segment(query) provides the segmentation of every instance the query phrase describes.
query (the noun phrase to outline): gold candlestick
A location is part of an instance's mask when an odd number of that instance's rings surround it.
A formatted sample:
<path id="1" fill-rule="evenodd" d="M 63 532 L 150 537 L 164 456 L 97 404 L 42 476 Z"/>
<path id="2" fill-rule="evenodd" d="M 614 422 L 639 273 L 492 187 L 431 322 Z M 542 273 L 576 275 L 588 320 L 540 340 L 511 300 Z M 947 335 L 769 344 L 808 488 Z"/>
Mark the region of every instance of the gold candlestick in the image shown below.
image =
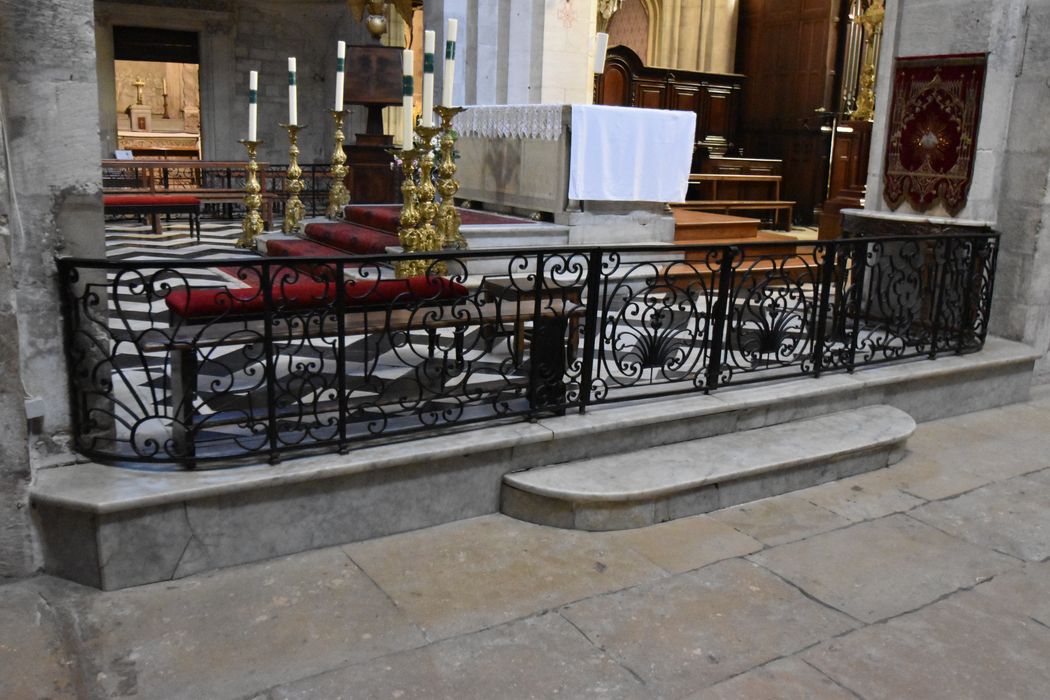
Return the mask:
<path id="1" fill-rule="evenodd" d="M 443 244 L 434 226 L 434 221 L 439 208 L 435 201 L 436 191 L 432 176 L 434 168 L 434 155 L 432 147 L 433 138 L 441 131 L 436 127 L 426 127 L 417 125 L 415 129 L 424 144 L 419 161 L 419 181 L 417 187 L 417 206 L 420 218 L 418 226 L 420 242 L 423 251 L 430 252 L 441 250 Z M 439 263 L 432 268 L 439 274 L 445 274 L 447 270 L 444 263 Z"/>
<path id="2" fill-rule="evenodd" d="M 417 188 L 414 177 L 417 163 L 422 152 L 414 149 L 392 152 L 401 159 L 402 180 L 401 187 L 403 203 L 399 218 L 398 236 L 404 253 L 424 252 L 418 226 L 420 219 L 420 213 L 416 205 Z M 409 260 L 396 262 L 395 270 L 397 278 L 405 278 L 425 273 L 429 263 L 424 260 Z"/>
<path id="3" fill-rule="evenodd" d="M 342 130 L 345 111 L 332 110 L 332 114 L 335 121 L 335 146 L 332 157 L 332 183 L 329 194 L 329 202 L 326 212 L 326 216 L 331 219 L 343 218 L 344 208 L 349 201 L 349 193 L 345 185 L 345 180 L 348 170 L 345 164 L 347 159 L 343 147 L 345 137 Z"/>
<path id="4" fill-rule="evenodd" d="M 246 210 L 244 219 L 242 223 L 242 235 L 236 243 L 237 247 L 252 249 L 255 245 L 254 238 L 264 231 L 264 223 L 260 213 L 262 199 L 260 195 L 261 187 L 257 176 L 258 170 L 258 164 L 256 160 L 257 148 L 263 142 L 256 140 L 239 140 L 247 148 L 248 158 L 248 163 L 246 167 L 246 181 L 244 202 Z"/>
<path id="5" fill-rule="evenodd" d="M 459 183 L 454 178 L 456 167 L 453 155 L 455 139 L 452 127 L 453 118 L 466 109 L 462 107 L 452 107 L 436 106 L 435 110 L 441 119 L 441 160 L 437 168 L 438 180 L 437 189 L 442 198 L 436 219 L 436 229 L 442 248 L 468 249 L 467 242 L 460 232 L 461 218 L 455 207 L 454 197 L 459 188 Z"/>
<path id="6" fill-rule="evenodd" d="M 289 149 L 289 163 L 285 183 L 285 189 L 288 194 L 282 228 L 283 233 L 289 234 L 299 230 L 301 222 L 305 215 L 305 207 L 299 196 L 305 186 L 301 179 L 302 171 L 298 163 L 299 149 L 297 145 L 297 133 L 306 126 L 299 125 L 279 124 L 288 131 L 290 144 Z"/>

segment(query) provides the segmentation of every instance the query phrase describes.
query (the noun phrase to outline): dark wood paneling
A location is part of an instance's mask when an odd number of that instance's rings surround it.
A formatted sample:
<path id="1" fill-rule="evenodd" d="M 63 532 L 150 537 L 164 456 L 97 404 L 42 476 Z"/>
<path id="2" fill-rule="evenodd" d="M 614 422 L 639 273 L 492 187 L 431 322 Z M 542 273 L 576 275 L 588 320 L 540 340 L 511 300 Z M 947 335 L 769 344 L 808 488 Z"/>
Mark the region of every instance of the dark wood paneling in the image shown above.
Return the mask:
<path id="1" fill-rule="evenodd" d="M 627 47 L 617 46 L 609 50 L 603 75 L 597 82 L 595 104 L 692 111 L 697 114 L 696 145 L 706 147 L 712 152 L 720 154 L 726 151 L 727 145 L 735 142 L 737 129 L 738 107 L 744 77 L 737 74 L 719 74 L 672 70 L 648 67 Z"/>
<path id="2" fill-rule="evenodd" d="M 800 223 L 812 223 L 814 210 L 824 199 L 830 136 L 820 130 L 824 123 L 816 110 L 834 108 L 835 60 L 838 10 L 842 0 L 741 0 L 736 68 L 748 76 L 740 113 L 740 141 L 745 156 L 782 159 L 784 163 L 783 198 L 798 202 L 794 215 Z"/>

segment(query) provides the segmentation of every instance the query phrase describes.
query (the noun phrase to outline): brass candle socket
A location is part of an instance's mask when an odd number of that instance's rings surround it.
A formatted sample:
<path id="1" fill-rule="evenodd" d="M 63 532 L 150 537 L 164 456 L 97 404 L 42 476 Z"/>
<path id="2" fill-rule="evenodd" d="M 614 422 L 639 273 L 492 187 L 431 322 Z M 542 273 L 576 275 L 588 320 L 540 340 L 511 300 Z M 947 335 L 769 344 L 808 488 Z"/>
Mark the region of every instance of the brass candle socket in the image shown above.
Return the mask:
<path id="1" fill-rule="evenodd" d="M 258 178 L 258 164 L 256 159 L 258 146 L 263 142 L 256 140 L 239 140 L 246 148 L 248 155 L 248 162 L 246 168 L 246 180 L 244 201 L 246 210 L 244 219 L 242 223 L 242 234 L 236 243 L 237 247 L 251 249 L 255 248 L 255 237 L 263 232 L 264 224 L 260 211 L 262 203 L 261 188 Z"/>
<path id="2" fill-rule="evenodd" d="M 297 143 L 297 133 L 305 127 L 301 125 L 279 124 L 288 131 L 290 145 L 289 150 L 289 164 L 286 176 L 285 185 L 287 196 L 282 231 L 287 234 L 297 232 L 305 215 L 305 207 L 299 196 L 305 187 L 301 178 L 302 172 L 298 162 L 299 150 Z"/>
<path id="3" fill-rule="evenodd" d="M 466 109 L 462 107 L 450 107 L 438 106 L 434 108 L 441 120 L 441 159 L 437 167 L 438 182 L 437 189 L 441 197 L 441 202 L 436 218 L 436 229 L 442 248 L 467 249 L 468 245 L 460 230 L 461 218 L 455 207 L 454 197 L 459 188 L 459 183 L 454 178 L 456 171 L 454 156 L 455 137 L 453 133 L 452 124 L 454 117 Z"/>
<path id="4" fill-rule="evenodd" d="M 349 193 L 345 185 L 345 180 L 348 170 L 345 164 L 347 159 L 343 147 L 345 136 L 342 130 L 345 112 L 338 110 L 331 110 L 335 123 L 335 130 L 334 134 L 335 146 L 332 157 L 332 167 L 331 172 L 332 182 L 329 194 L 329 200 L 325 215 L 331 219 L 338 219 L 343 217 L 345 207 L 349 202 Z"/>

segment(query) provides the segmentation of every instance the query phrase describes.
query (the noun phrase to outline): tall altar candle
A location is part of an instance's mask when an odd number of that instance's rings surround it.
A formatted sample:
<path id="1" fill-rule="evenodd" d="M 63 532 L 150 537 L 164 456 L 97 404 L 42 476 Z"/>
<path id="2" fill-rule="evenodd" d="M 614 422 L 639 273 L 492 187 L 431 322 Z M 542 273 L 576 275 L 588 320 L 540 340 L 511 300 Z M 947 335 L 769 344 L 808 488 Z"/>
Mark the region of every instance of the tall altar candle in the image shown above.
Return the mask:
<path id="1" fill-rule="evenodd" d="M 450 18 L 447 23 L 445 57 L 443 65 L 443 86 L 442 105 L 446 107 L 453 107 L 453 89 L 455 69 L 455 54 L 458 26 L 458 20 L 454 18 Z"/>
<path id="2" fill-rule="evenodd" d="M 250 71 L 249 80 L 249 118 L 248 141 L 257 141 L 257 103 L 258 75 L 258 71 Z"/>
<path id="3" fill-rule="evenodd" d="M 413 108 L 414 82 L 413 78 L 414 66 L 413 50 L 406 48 L 403 52 L 403 150 L 411 150 L 414 145 Z"/>
<path id="4" fill-rule="evenodd" d="M 293 125 L 297 125 L 297 91 L 296 68 L 296 57 L 288 57 L 288 90 L 289 112 L 288 124 Z"/>
<path id="5" fill-rule="evenodd" d="M 162 80 L 162 95 L 167 96 L 168 94 L 168 90 L 166 78 L 165 78 L 163 79 Z"/>
<path id="6" fill-rule="evenodd" d="M 346 41 L 339 41 L 337 47 L 337 62 L 335 107 L 335 111 L 342 111 L 344 106 L 344 77 L 345 63 Z"/>
<path id="7" fill-rule="evenodd" d="M 593 72 L 596 74 L 603 74 L 607 51 L 609 35 L 606 33 L 597 33 L 596 37 Z"/>
<path id="8" fill-rule="evenodd" d="M 423 90 L 421 124 L 425 127 L 433 127 L 433 122 L 434 64 L 435 32 L 427 29 L 424 34 Z"/>

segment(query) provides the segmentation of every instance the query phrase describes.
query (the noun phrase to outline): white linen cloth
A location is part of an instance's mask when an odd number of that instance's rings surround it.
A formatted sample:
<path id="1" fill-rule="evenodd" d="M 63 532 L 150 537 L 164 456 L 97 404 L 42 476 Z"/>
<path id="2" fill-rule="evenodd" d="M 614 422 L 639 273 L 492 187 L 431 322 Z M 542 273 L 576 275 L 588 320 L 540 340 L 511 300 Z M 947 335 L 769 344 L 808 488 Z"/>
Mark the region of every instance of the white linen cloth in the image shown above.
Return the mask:
<path id="1" fill-rule="evenodd" d="M 670 202 L 685 202 L 692 159 L 696 117 L 694 112 L 591 105 L 572 105 L 569 198 L 579 200 Z"/>
<path id="2" fill-rule="evenodd" d="M 453 123 L 456 131 L 462 136 L 489 138 L 526 138 L 546 140 L 557 140 L 562 137 L 563 105 L 559 104 L 528 105 L 499 105 L 471 106 L 465 111 L 456 116 Z"/>

